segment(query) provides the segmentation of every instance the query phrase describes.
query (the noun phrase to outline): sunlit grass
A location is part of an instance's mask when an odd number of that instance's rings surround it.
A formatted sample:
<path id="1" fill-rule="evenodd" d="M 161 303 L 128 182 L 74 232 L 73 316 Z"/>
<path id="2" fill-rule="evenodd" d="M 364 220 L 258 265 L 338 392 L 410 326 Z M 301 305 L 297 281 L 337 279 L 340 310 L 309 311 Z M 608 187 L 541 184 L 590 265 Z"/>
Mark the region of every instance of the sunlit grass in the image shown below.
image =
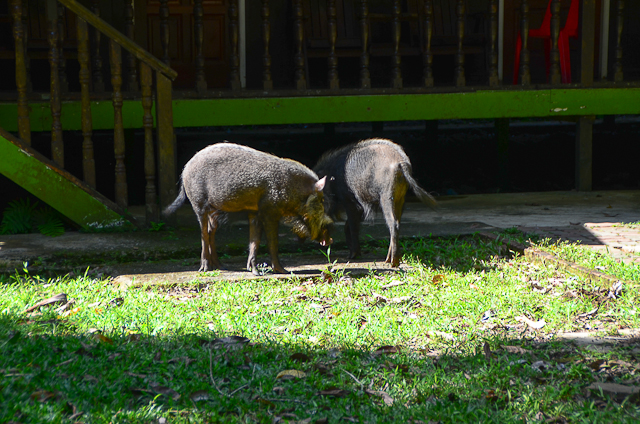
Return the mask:
<path id="1" fill-rule="evenodd" d="M 330 271 L 316 278 L 202 282 L 171 283 L 122 288 L 106 280 L 85 276 L 45 279 L 29 274 L 3 278 L 0 299 L 0 422 L 63 422 L 79 411 L 83 422 L 155 422 L 162 416 L 173 422 L 282 422 L 308 419 L 319 422 L 407 422 L 411 419 L 451 422 L 517 422 L 558 418 L 581 422 L 633 422 L 639 411 L 637 405 L 593 397 L 585 387 L 596 380 L 631 384 L 634 376 L 624 367 L 593 368 L 592 361 L 619 359 L 635 365 L 633 353 L 624 349 L 606 352 L 592 351 L 553 341 L 557 332 L 593 330 L 612 335 L 619 328 L 640 328 L 637 290 L 624 290 L 618 299 L 610 299 L 605 289 L 551 266 L 528 263 L 523 257 L 515 257 L 500 243 L 487 242 L 478 237 L 404 239 L 403 244 L 408 271 L 380 275 L 373 272 L 358 278 Z M 60 292 L 73 302 L 61 311 L 60 305 L 46 306 L 25 314 L 29 307 Z M 286 380 L 277 377 L 282 370 L 303 370 L 305 377 Z M 592 257 L 589 265 L 613 267 L 606 258 Z M 541 360 L 548 366 L 541 372 L 532 365 Z M 557 251 L 568 256 L 574 247 L 563 246 Z M 630 280 L 638 281 L 637 270 L 628 269 Z M 532 328 L 523 319 L 542 324 L 541 328 Z M 221 339 L 228 336 L 241 336 L 245 339 Z"/>

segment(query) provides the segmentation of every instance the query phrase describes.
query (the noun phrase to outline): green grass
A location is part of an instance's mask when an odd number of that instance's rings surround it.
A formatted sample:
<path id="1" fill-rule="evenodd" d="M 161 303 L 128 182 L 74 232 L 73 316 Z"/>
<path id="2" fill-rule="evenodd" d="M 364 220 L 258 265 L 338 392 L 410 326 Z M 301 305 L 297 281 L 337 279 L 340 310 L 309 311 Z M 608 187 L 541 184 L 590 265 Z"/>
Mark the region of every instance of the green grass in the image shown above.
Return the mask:
<path id="1" fill-rule="evenodd" d="M 640 386 L 637 346 L 617 345 L 608 350 L 581 348 L 555 338 L 557 332 L 590 330 L 613 335 L 620 328 L 640 328 L 639 296 L 636 290 L 626 290 L 614 300 L 601 288 L 549 266 L 533 264 L 512 255 L 501 244 L 487 242 L 477 237 L 404 239 L 403 246 L 409 271 L 353 278 L 334 270 L 312 279 L 260 280 L 175 283 L 120 289 L 107 280 L 79 277 L 42 278 L 28 274 L 2 278 L 0 296 L 0 422 L 149 423 L 165 417 L 169 423 L 242 422 L 433 422 L 545 422 L 636 422 L 640 409 L 636 403 L 600 397 L 585 388 L 595 381 Z M 60 305 L 44 306 L 25 314 L 25 309 L 61 292 L 74 302 L 58 312 Z M 528 326 L 521 317 L 546 324 L 538 330 Z M 298 377 L 278 378 L 281 371 L 301 371 Z"/>

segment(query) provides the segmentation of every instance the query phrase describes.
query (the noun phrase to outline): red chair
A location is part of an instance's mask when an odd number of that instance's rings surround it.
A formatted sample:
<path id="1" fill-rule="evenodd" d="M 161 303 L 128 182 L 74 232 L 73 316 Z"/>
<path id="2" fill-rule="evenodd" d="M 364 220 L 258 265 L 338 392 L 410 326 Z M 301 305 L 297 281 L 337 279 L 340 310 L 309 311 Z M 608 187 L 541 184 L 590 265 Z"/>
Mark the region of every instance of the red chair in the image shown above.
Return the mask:
<path id="1" fill-rule="evenodd" d="M 565 25 L 559 32 L 558 46 L 560 58 L 560 66 L 562 83 L 571 83 L 571 68 L 570 59 L 569 38 L 578 38 L 579 0 L 570 0 L 571 3 Z M 538 29 L 533 29 L 529 30 L 529 38 L 541 38 L 545 39 L 545 49 L 546 69 L 547 79 L 549 74 L 550 64 L 549 60 L 551 44 L 550 36 L 551 4 L 552 0 L 549 1 L 542 24 Z M 513 83 L 515 86 L 518 81 L 520 56 L 522 45 L 521 33 L 518 33 L 515 58 L 514 62 Z"/>

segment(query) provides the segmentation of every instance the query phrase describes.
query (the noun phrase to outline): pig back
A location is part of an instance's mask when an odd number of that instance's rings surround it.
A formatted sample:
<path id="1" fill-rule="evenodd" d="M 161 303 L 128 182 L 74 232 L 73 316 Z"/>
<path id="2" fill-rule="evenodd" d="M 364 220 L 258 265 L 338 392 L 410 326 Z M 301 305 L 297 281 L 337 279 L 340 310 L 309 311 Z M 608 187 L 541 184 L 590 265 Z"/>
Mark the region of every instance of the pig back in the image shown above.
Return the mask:
<path id="1" fill-rule="evenodd" d="M 207 147 L 199 152 L 186 164 L 182 174 L 182 180 L 188 197 L 193 205 L 202 208 L 211 208 L 228 212 L 247 210 L 258 210 L 258 206 L 266 202 L 287 209 L 288 204 L 299 202 L 314 191 L 314 184 L 318 179 L 314 173 L 303 165 L 292 160 L 284 159 L 244 146 L 228 143 L 219 143 Z"/>
<path id="2" fill-rule="evenodd" d="M 356 144 L 347 155 L 345 163 L 345 181 L 361 203 L 376 204 L 379 200 L 382 192 L 389 189 L 394 180 L 393 176 L 400 164 L 405 163 L 411 166 L 408 158 L 400 146 L 387 140 L 381 139 L 369 139 Z"/>

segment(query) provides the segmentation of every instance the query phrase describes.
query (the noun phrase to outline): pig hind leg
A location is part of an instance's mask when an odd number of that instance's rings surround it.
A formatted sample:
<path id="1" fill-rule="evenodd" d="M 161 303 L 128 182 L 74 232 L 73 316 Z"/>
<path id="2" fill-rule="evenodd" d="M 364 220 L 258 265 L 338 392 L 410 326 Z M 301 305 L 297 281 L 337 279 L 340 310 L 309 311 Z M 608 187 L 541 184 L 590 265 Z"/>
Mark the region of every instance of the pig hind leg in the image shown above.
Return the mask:
<path id="1" fill-rule="evenodd" d="M 380 205 L 388 228 L 390 233 L 390 241 L 388 253 L 385 262 L 390 263 L 392 267 L 398 267 L 400 262 L 399 241 L 399 231 L 405 196 L 408 189 L 408 185 L 400 169 L 397 171 L 392 186 L 384 192 L 380 201 Z"/>
<path id="2" fill-rule="evenodd" d="M 249 222 L 250 235 L 249 248 L 249 254 L 247 264 L 247 269 L 251 271 L 254 275 L 258 276 L 259 274 L 257 267 L 257 253 L 261 239 L 262 227 L 260 220 L 256 212 L 252 212 L 248 214 Z"/>
<path id="3" fill-rule="evenodd" d="M 350 251 L 348 259 L 355 259 L 361 255 L 361 251 L 359 239 L 360 224 L 363 218 L 363 214 L 356 204 L 349 202 L 345 208 L 347 217 L 344 228 L 346 241 Z"/>
<path id="4" fill-rule="evenodd" d="M 201 266 L 199 271 L 208 271 L 222 268 L 218 258 L 215 242 L 215 233 L 217 229 L 219 215 L 217 211 L 211 211 L 197 214 L 201 229 L 202 252 L 201 253 Z"/>

